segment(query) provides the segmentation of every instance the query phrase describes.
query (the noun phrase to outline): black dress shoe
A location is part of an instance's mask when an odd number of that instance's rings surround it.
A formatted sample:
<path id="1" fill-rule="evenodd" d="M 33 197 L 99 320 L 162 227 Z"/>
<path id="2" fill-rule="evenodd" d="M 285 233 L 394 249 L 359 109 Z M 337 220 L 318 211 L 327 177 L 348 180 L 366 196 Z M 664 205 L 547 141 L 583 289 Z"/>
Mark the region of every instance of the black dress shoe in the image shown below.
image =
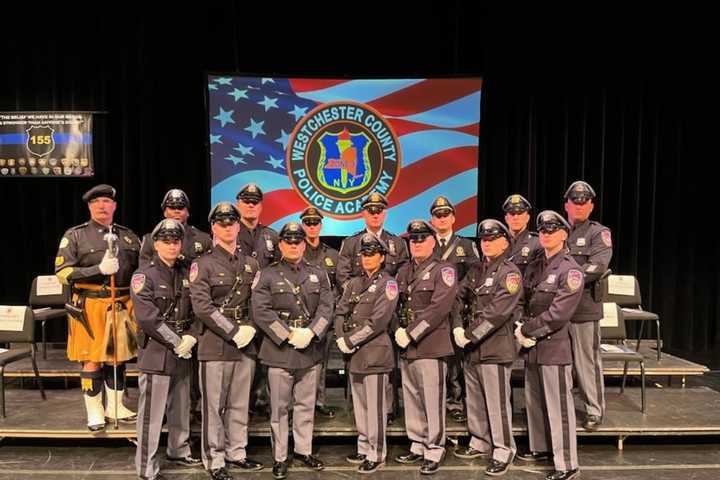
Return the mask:
<path id="1" fill-rule="evenodd" d="M 587 431 L 596 431 L 602 423 L 602 417 L 592 415 L 588 415 L 583 423 L 583 428 Z"/>
<path id="2" fill-rule="evenodd" d="M 366 460 L 361 463 L 358 468 L 358 472 L 362 474 L 367 474 L 372 473 L 383 467 L 385 465 L 384 462 L 377 462 Z"/>
<path id="3" fill-rule="evenodd" d="M 472 459 L 481 457 L 485 456 L 489 456 L 489 453 L 479 451 L 469 446 L 460 446 L 453 451 L 453 455 L 459 458 L 468 459 Z"/>
<path id="4" fill-rule="evenodd" d="M 501 462 L 495 459 L 491 459 L 485 471 L 485 475 L 495 476 L 499 476 L 504 475 L 508 471 L 510 466 L 510 462 Z"/>
<path id="5" fill-rule="evenodd" d="M 288 462 L 279 462 L 275 461 L 273 465 L 272 472 L 273 478 L 278 480 L 287 478 L 288 472 Z"/>
<path id="6" fill-rule="evenodd" d="M 355 464 L 359 464 L 363 463 L 366 459 L 366 455 L 365 455 L 357 453 L 346 456 L 346 460 L 350 463 Z"/>
<path id="7" fill-rule="evenodd" d="M 544 478 L 547 480 L 567 480 L 578 477 L 580 473 L 579 469 L 575 469 L 566 471 L 554 471 L 549 474 Z"/>
<path id="8" fill-rule="evenodd" d="M 185 457 L 167 457 L 167 460 L 172 463 L 184 466 L 193 467 L 198 466 L 202 464 L 202 460 L 199 458 L 191 456 L 193 455 L 189 455 Z"/>
<path id="9" fill-rule="evenodd" d="M 258 471 L 263 469 L 264 465 L 261 463 L 248 458 L 237 461 L 225 460 L 225 464 L 247 471 Z"/>
<path id="10" fill-rule="evenodd" d="M 550 452 L 541 452 L 527 451 L 529 452 L 519 453 L 515 457 L 519 459 L 526 462 L 537 462 L 548 461 L 552 459 L 552 456 Z"/>
<path id="11" fill-rule="evenodd" d="M 104 431 L 106 427 L 106 424 L 99 424 L 95 425 L 88 425 L 88 430 L 92 433 L 99 433 Z"/>
<path id="12" fill-rule="evenodd" d="M 216 469 L 208 471 L 212 480 L 234 480 L 234 477 L 223 467 L 221 467 Z"/>
<path id="13" fill-rule="evenodd" d="M 453 420 L 458 423 L 463 423 L 467 421 L 467 417 L 465 413 L 461 410 L 453 410 L 449 412 L 449 417 Z"/>
<path id="14" fill-rule="evenodd" d="M 395 461 L 399 463 L 406 464 L 414 464 L 422 460 L 423 460 L 423 456 L 410 452 L 405 454 L 399 455 L 395 457 Z"/>
<path id="15" fill-rule="evenodd" d="M 312 455 L 303 455 L 295 453 L 292 460 L 298 460 L 304 464 L 308 468 L 319 471 L 324 469 L 325 467 L 324 463 L 320 460 Z"/>
<path id="16" fill-rule="evenodd" d="M 429 460 L 425 460 L 423 464 L 420 468 L 420 474 L 425 475 L 433 475 L 439 470 L 440 462 L 436 462 Z"/>
<path id="17" fill-rule="evenodd" d="M 322 405 L 316 405 L 315 408 L 315 412 L 325 417 L 330 418 L 334 418 L 336 414 L 335 410 L 333 408 Z"/>

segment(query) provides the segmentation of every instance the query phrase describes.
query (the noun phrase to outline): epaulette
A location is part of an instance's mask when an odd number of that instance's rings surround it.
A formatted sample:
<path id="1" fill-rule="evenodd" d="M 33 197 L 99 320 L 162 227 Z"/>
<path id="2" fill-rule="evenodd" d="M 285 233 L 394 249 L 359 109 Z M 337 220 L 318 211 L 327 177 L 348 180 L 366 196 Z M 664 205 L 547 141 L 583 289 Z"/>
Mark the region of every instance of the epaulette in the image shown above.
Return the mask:
<path id="1" fill-rule="evenodd" d="M 78 225 L 72 227 L 67 230 L 69 231 L 78 230 L 86 227 L 89 223 L 90 222 L 85 222 L 85 223 Z"/>

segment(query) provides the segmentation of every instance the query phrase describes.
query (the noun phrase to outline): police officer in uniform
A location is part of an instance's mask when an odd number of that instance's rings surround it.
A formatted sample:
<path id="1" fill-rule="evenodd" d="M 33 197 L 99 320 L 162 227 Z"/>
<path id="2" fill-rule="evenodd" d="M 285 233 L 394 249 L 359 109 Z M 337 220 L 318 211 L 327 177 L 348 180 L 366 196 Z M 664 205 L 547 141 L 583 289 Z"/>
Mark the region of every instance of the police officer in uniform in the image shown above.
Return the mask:
<path id="1" fill-rule="evenodd" d="M 570 330 L 573 346 L 574 370 L 586 415 L 582 427 L 589 431 L 596 431 L 602 422 L 605 410 L 604 386 L 600 348 L 600 329 L 599 322 L 603 315 L 601 302 L 595 300 L 594 291 L 595 284 L 607 271 L 612 255 L 611 230 L 597 222 L 589 220 L 594 207 L 595 192 L 590 185 L 582 181 L 576 181 L 570 185 L 565 194 L 565 209 L 571 228 L 567 242 L 571 254 L 583 271 L 585 288 L 582 295 L 582 300 L 571 321 Z"/>
<path id="2" fill-rule="evenodd" d="M 325 270 L 307 263 L 303 258 L 305 247 L 305 232 L 297 222 L 290 222 L 281 229 L 279 246 L 282 256 L 281 260 L 262 270 L 253 286 L 252 305 L 255 322 L 265 333 L 259 355 L 260 361 L 268 367 L 268 382 L 270 395 L 272 444 L 274 462 L 272 476 L 277 479 L 287 478 L 288 460 L 288 410 L 292 404 L 293 419 L 294 458 L 313 470 L 323 470 L 324 463 L 312 455 L 312 444 L 315 398 L 323 354 L 323 342 L 332 317 L 334 300 Z"/>
<path id="3" fill-rule="evenodd" d="M 366 225 L 366 229 L 346 238 L 341 245 L 338 262 L 337 273 L 337 282 L 341 290 L 352 277 L 360 276 L 364 274 L 362 267 L 360 248 L 360 241 L 363 233 L 372 233 L 384 242 L 387 247 L 387 253 L 385 257 L 385 269 L 389 274 L 394 276 L 402 264 L 406 263 L 409 257 L 406 242 L 401 238 L 386 231 L 384 225 L 387 213 L 388 201 L 380 192 L 372 192 L 362 203 L 363 210 L 362 215 Z M 392 423 L 394 418 L 393 405 L 393 388 L 389 384 L 386 391 L 386 402 L 388 410 L 388 422 Z M 395 378 L 396 385 L 399 379 Z M 399 372 L 394 372 L 395 377 Z"/>
<path id="4" fill-rule="evenodd" d="M 408 252 L 406 244 L 401 238 L 388 232 L 383 228 L 387 212 L 388 202 L 386 198 L 378 192 L 372 192 L 362 203 L 363 210 L 362 215 L 365 222 L 366 228 L 347 238 L 342 243 L 339 255 L 337 271 L 337 282 L 342 287 L 350 278 L 363 275 L 360 248 L 360 240 L 364 233 L 373 233 L 387 245 L 388 249 L 385 262 L 385 269 L 391 275 L 395 275 L 399 267 L 408 260 Z"/>
<path id="5" fill-rule="evenodd" d="M 453 231 L 453 226 L 455 222 L 455 209 L 451 202 L 445 196 L 438 196 L 430 207 L 431 223 L 436 231 L 437 243 L 433 253 L 441 260 L 449 262 L 456 266 L 457 276 L 457 281 L 461 282 L 468 270 L 479 261 L 479 253 L 476 245 L 473 241 L 456 235 Z M 450 417 L 457 422 L 464 423 L 466 419 L 463 402 L 463 391 L 461 373 L 462 352 L 456 350 L 456 355 L 448 359 L 447 400 L 447 407 Z"/>
<path id="6" fill-rule="evenodd" d="M 131 276 L 137 267 L 140 242 L 136 234 L 126 227 L 112 222 L 116 208 L 116 190 L 109 185 L 101 184 L 90 189 L 81 197 L 88 204 L 91 220 L 71 228 L 65 232 L 60 242 L 55 262 L 55 272 L 61 283 L 70 285 L 72 290 L 72 300 L 68 307 L 70 315 L 67 352 L 69 360 L 82 362 L 81 381 L 87 415 L 87 426 L 92 433 L 104 430 L 106 418 L 114 421 L 116 409 L 118 421 L 135 423 L 136 415 L 121 402 L 124 392 L 125 362 L 136 356 L 137 348 L 135 334 L 137 327 L 132 316 L 132 304 L 129 291 Z M 111 291 L 111 276 L 115 277 L 117 339 L 112 339 Z M 103 409 L 101 390 L 104 378 L 108 408 Z M 113 348 L 117 359 L 117 385 L 115 381 Z"/>
<path id="7" fill-rule="evenodd" d="M 553 458 L 555 470 L 546 476 L 546 480 L 567 480 L 579 474 L 577 448 L 575 410 L 572 395 L 572 361 L 573 353 L 571 344 L 570 321 L 581 301 L 584 281 L 582 272 L 564 245 L 571 227 L 561 215 L 553 211 L 544 211 L 539 214 L 536 222 L 540 235 L 540 242 L 544 249 L 544 255 L 537 258 L 527 267 L 523 283 L 526 301 L 524 315 L 515 330 L 515 337 L 523 348 L 522 353 L 525 360 L 525 399 L 528 421 L 530 451 L 517 455 L 519 459 L 530 463 Z"/>
<path id="8" fill-rule="evenodd" d="M 436 258 L 433 253 L 436 242 L 432 226 L 423 220 L 412 220 L 407 227 L 412 261 L 402 266 L 398 272 L 397 280 L 401 297 L 399 327 L 393 335 L 401 350 L 400 368 L 402 373 L 406 431 L 412 443 L 409 453 L 401 454 L 394 459 L 399 463 L 410 464 L 424 460 L 419 473 L 429 475 L 436 473 L 444 457 L 445 445 L 446 358 L 454 354 L 450 335 L 450 315 L 457 292 L 456 270 L 453 265 Z"/>
<path id="9" fill-rule="evenodd" d="M 251 256 L 257 260 L 261 269 L 280 259 L 277 247 L 278 241 L 278 233 L 273 229 L 261 224 L 259 220 L 263 205 L 263 191 L 254 183 L 249 183 L 241 188 L 236 197 L 236 206 L 241 216 L 238 244 L 244 253 Z M 264 365 L 259 364 L 251 392 L 251 412 L 267 417 L 268 411 L 267 372 Z M 256 348 L 260 347 L 262 340 L 262 335 L 260 331 L 255 340 Z"/>
<path id="10" fill-rule="evenodd" d="M 454 453 L 458 458 L 475 458 L 490 454 L 491 459 L 484 473 L 493 476 L 502 475 L 507 472 L 516 452 L 512 431 L 512 417 L 510 377 L 516 350 L 513 338 L 513 319 L 522 315 L 522 307 L 518 305 L 522 295 L 521 275 L 517 266 L 508 259 L 510 232 L 500 221 L 488 219 L 479 223 L 477 235 L 480 239 L 484 262 L 474 265 L 460 285 L 453 315 L 455 344 L 465 349 L 464 371 L 466 380 L 468 412 L 468 427 L 471 437 L 470 446 L 457 448 Z M 462 315 L 468 304 L 470 311 L 465 320 Z"/>
<path id="11" fill-rule="evenodd" d="M 505 220 L 510 232 L 510 248 L 509 257 L 519 268 L 522 274 L 530 262 L 537 256 L 542 255 L 543 251 L 542 247 L 540 246 L 537 233 L 530 231 L 528 227 L 530 219 L 530 211 L 532 207 L 529 201 L 519 194 L 511 194 L 505 201 L 502 207 L 505 214 Z"/>
<path id="12" fill-rule="evenodd" d="M 392 276 L 382 270 L 386 249 L 382 241 L 369 232 L 361 237 L 360 247 L 365 275 L 351 278 L 342 296 L 335 312 L 335 329 L 338 347 L 342 353 L 350 355 L 349 366 L 355 421 L 358 432 L 357 453 L 346 457 L 349 462 L 358 464 L 359 473 L 372 473 L 384 465 L 387 452 L 385 430 L 387 409 L 385 391 L 389 381 L 389 374 L 394 368 L 394 352 L 389 330 L 398 299 L 398 285 Z"/>
<path id="13" fill-rule="evenodd" d="M 179 189 L 171 189 L 165 195 L 161 204 L 161 208 L 165 218 L 177 220 L 183 224 L 185 235 L 182 241 L 182 251 L 178 257 L 178 261 L 185 263 L 188 269 L 193 260 L 208 251 L 212 248 L 212 239 L 208 234 L 187 223 L 189 216 L 189 212 L 190 204 L 189 199 L 185 192 Z M 140 267 L 145 266 L 152 261 L 155 252 L 153 248 L 154 242 L 149 233 L 143 237 L 140 255 Z"/>
<path id="14" fill-rule="evenodd" d="M 251 285 L 259 270 L 257 261 L 242 251 L 236 243 L 241 215 L 232 203 L 220 202 L 211 211 L 208 218 L 216 244 L 211 252 L 196 259 L 190 267 L 189 277 L 193 310 L 201 325 L 197 351 L 200 363 L 200 387 L 202 395 L 202 417 L 201 452 L 204 465 L 213 480 L 225 480 L 233 478 L 226 468 L 228 464 L 246 471 L 255 471 L 263 468 L 262 464 L 246 457 L 250 389 L 255 371 L 256 347 L 252 341 L 256 331 L 250 309 Z"/>
<path id="15" fill-rule="evenodd" d="M 306 244 L 304 258 L 308 263 L 326 269 L 333 293 L 338 297 L 336 282 L 336 271 L 338 259 L 338 251 L 330 247 L 320 240 L 323 215 L 314 207 L 307 207 L 300 215 L 302 227 L 306 235 L 305 240 Z M 335 410 L 326 404 L 325 388 L 326 384 L 326 371 L 332 345 L 332 329 L 328 329 L 327 337 L 325 341 L 322 366 L 319 376 L 315 410 L 320 415 L 329 418 L 335 418 Z"/>
<path id="16" fill-rule="evenodd" d="M 185 192 L 179 189 L 171 189 L 165 195 L 161 204 L 161 208 L 165 218 L 174 219 L 181 222 L 184 228 L 184 236 L 182 240 L 182 250 L 177 261 L 185 264 L 185 268 L 189 268 L 192 261 L 212 248 L 212 239 L 208 234 L 187 223 L 189 216 L 190 201 Z M 191 412 L 199 415 L 201 410 L 198 380 L 198 367 L 197 354 L 191 357 L 191 373 L 190 377 L 191 387 Z M 140 255 L 140 266 L 143 267 L 153 261 L 154 251 L 154 242 L 150 234 L 146 234 L 142 240 Z"/>
<path id="17" fill-rule="evenodd" d="M 185 228 L 181 222 L 173 219 L 164 219 L 154 228 L 150 236 L 153 242 L 153 259 L 145 266 L 138 269 L 131 279 L 131 295 L 137 322 L 143 333 L 139 346 L 138 365 L 140 371 L 137 431 L 137 446 L 135 462 L 138 477 L 142 479 L 158 479 L 160 469 L 157 454 L 164 415 L 167 414 L 168 437 L 167 456 L 169 461 L 186 466 L 196 466 L 202 464 L 201 459 L 192 456 L 189 443 L 190 429 L 190 357 L 197 338 L 190 330 L 192 321 L 187 265 L 177 260 L 181 254 Z"/>

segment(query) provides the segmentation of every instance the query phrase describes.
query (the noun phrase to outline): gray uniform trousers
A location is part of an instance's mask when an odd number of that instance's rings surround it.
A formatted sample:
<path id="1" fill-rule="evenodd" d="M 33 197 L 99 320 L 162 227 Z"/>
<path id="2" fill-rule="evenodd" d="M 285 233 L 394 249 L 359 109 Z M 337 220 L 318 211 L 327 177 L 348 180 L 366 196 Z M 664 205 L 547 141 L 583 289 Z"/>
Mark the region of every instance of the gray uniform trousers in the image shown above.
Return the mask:
<path id="1" fill-rule="evenodd" d="M 160 470 L 157 454 L 163 422 L 163 416 L 167 413 L 168 442 L 167 457 L 185 457 L 190 455 L 191 451 L 189 443 L 190 427 L 190 371 L 188 362 L 182 362 L 173 376 L 145 373 L 141 373 L 139 379 L 139 392 L 137 430 L 136 470 L 138 477 L 155 478 Z"/>
<path id="2" fill-rule="evenodd" d="M 408 360 L 401 358 L 400 363 L 401 367 L 406 430 L 408 437 L 411 441 L 411 452 L 423 456 L 425 460 L 439 462 L 442 458 L 445 451 L 446 405 L 446 382 L 447 366 L 444 359 L 422 359 Z"/>
<path id="3" fill-rule="evenodd" d="M 526 364 L 525 371 L 525 400 L 528 419 L 530 451 L 543 452 L 553 451 L 554 459 L 555 470 L 564 471 L 578 468 L 575 409 L 572 394 L 572 365 L 548 365 Z"/>
<path id="4" fill-rule="evenodd" d="M 604 416 L 605 409 L 604 386 L 600 348 L 600 330 L 599 321 L 579 323 L 570 323 L 569 329 L 572 343 L 573 359 L 573 365 L 575 373 L 575 377 L 584 406 L 587 415 Z"/>
<path id="5" fill-rule="evenodd" d="M 248 419 L 249 397 L 255 369 L 255 361 L 253 357 L 243 355 L 243 359 L 234 361 L 200 361 L 200 383 L 202 398 L 202 420 L 201 453 L 205 469 L 212 470 L 225 466 L 225 460 L 240 461 L 246 458 L 246 448 L 248 440 Z"/>
<path id="6" fill-rule="evenodd" d="M 295 370 L 273 367 L 268 367 L 268 380 L 271 416 L 270 421 L 272 436 L 273 457 L 275 461 L 286 461 L 288 454 L 288 438 L 289 434 L 288 411 L 291 401 L 293 408 L 293 429 L 294 451 L 302 455 L 310 455 L 312 451 L 312 440 L 314 424 L 314 413 L 317 385 L 321 364 L 317 364 L 309 368 Z"/>
<path id="7" fill-rule="evenodd" d="M 389 373 L 367 374 L 350 374 L 355 422 L 358 433 L 358 445 L 357 450 L 358 454 L 365 455 L 369 461 L 378 462 L 384 462 L 386 458 L 386 430 L 387 414 L 385 389 L 389 382 Z"/>
<path id="8" fill-rule="evenodd" d="M 512 363 L 502 364 L 472 364 L 466 361 L 464 372 L 466 381 L 467 395 L 468 430 L 471 435 L 470 446 L 479 451 L 492 454 L 492 458 L 501 462 L 511 462 L 516 452 L 516 447 L 512 433 L 512 416 L 510 379 L 512 367 Z"/>

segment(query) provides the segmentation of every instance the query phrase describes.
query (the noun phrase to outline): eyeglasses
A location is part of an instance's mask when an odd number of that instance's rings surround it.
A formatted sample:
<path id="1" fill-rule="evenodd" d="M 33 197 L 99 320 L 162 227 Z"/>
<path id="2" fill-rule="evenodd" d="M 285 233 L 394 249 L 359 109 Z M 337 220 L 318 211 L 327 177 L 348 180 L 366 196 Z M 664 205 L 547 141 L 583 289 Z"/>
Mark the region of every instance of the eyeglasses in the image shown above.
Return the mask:
<path id="1" fill-rule="evenodd" d="M 303 239 L 299 238 L 291 238 L 287 239 L 283 239 L 282 241 L 290 245 L 298 245 L 304 241 Z"/>
<path id="2" fill-rule="evenodd" d="M 451 210 L 447 209 L 441 209 L 443 210 L 438 210 L 433 213 L 432 216 L 438 218 L 443 218 L 447 217 L 453 213 Z"/>
<path id="3" fill-rule="evenodd" d="M 311 218 L 307 218 L 302 220 L 302 223 L 307 226 L 311 226 L 310 227 L 319 225 L 321 222 L 321 220 L 319 219 Z"/>
<path id="4" fill-rule="evenodd" d="M 365 209 L 369 214 L 374 215 L 381 214 L 384 209 L 384 207 L 378 206 L 370 206 L 365 208 Z"/>
<path id="5" fill-rule="evenodd" d="M 241 198 L 240 201 L 246 204 L 252 205 L 256 205 L 260 203 L 260 201 L 255 199 L 249 199 Z"/>

